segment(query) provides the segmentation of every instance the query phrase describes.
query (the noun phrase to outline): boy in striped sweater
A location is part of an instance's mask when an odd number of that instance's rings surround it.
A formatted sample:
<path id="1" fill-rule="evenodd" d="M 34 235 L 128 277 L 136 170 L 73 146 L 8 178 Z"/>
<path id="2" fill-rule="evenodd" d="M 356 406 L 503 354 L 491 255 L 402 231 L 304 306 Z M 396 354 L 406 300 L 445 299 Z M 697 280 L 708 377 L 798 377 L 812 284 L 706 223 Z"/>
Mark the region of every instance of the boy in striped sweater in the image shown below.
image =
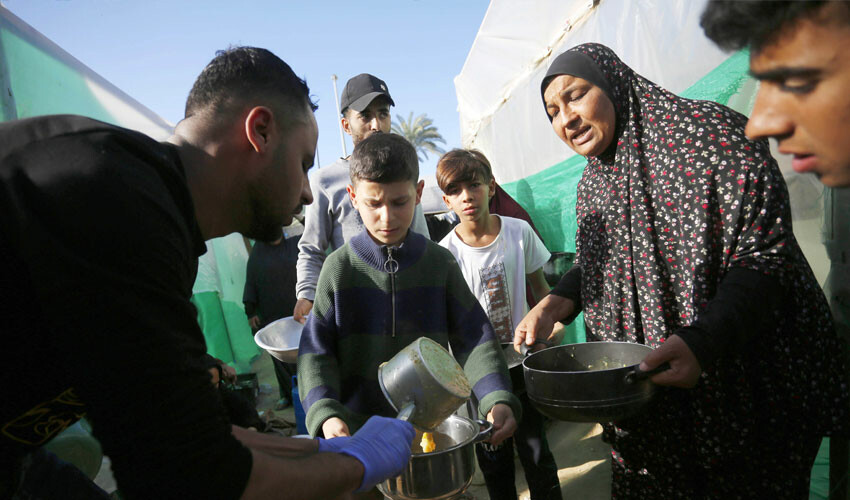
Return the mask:
<path id="1" fill-rule="evenodd" d="M 505 359 L 486 314 L 470 291 L 454 258 L 449 252 L 423 236 L 409 230 L 415 206 L 419 203 L 424 184 L 419 178 L 417 154 L 412 145 L 399 135 L 382 133 L 370 136 L 356 146 L 351 158 L 351 184 L 347 188 L 352 203 L 359 213 L 366 229 L 328 257 L 321 271 L 312 312 L 305 325 L 299 348 L 298 369 L 299 391 L 305 411 L 308 431 L 313 436 L 335 437 L 352 435 L 371 415 L 394 416 L 395 412 L 382 393 L 377 378 L 378 366 L 419 337 L 426 336 L 451 349 L 469 379 L 482 416 L 495 425 L 491 441 L 496 445 L 514 434 L 521 409 L 518 399 L 512 393 Z"/>

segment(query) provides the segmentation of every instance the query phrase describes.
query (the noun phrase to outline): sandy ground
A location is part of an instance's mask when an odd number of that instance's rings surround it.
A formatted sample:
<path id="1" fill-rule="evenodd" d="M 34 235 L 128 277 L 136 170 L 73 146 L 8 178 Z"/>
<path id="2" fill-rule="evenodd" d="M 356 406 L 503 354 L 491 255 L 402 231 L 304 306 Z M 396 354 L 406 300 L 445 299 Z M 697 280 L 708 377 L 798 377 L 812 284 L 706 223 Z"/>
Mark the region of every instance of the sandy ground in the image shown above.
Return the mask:
<path id="1" fill-rule="evenodd" d="M 594 424 L 576 423 L 555 421 L 548 424 L 547 437 L 559 468 L 559 476 L 563 499 L 599 500 L 610 499 L 610 447 L 601 440 L 601 426 Z M 471 486 L 466 492 L 467 498 L 478 500 L 487 500 L 488 496 L 481 473 L 477 470 Z M 518 496 L 520 500 L 528 500 L 530 496 L 520 463 L 515 459 Z"/>

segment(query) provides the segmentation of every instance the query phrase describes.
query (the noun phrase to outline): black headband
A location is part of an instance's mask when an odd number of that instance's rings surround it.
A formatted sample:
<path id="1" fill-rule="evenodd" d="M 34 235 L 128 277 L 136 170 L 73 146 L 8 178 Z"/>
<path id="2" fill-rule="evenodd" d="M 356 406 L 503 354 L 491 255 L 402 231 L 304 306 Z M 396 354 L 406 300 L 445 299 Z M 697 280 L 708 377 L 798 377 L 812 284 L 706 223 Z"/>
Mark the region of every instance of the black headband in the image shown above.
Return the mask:
<path id="1" fill-rule="evenodd" d="M 541 99 L 548 86 L 555 77 L 562 75 L 569 75 L 586 80 L 603 90 L 612 103 L 616 103 L 609 83 L 602 71 L 593 59 L 589 56 L 581 52 L 570 50 L 559 55 L 554 60 L 548 69 L 541 83 Z M 544 109 L 546 105 L 544 98 Z"/>

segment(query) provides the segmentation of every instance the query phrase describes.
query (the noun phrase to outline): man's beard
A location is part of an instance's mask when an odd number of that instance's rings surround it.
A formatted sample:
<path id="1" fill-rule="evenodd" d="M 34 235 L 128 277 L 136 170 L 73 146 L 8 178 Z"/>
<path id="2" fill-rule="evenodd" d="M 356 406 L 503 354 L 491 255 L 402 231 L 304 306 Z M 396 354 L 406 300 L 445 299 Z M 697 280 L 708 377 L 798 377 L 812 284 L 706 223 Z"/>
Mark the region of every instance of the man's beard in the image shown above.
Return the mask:
<path id="1" fill-rule="evenodd" d="M 251 219 L 249 228 L 243 234 L 249 238 L 265 242 L 271 242 L 279 239 L 282 235 L 282 227 L 291 223 L 291 216 L 284 217 L 286 220 L 276 217 L 266 209 L 267 204 L 263 203 L 264 195 L 256 189 L 252 188 L 249 199 Z"/>
<path id="2" fill-rule="evenodd" d="M 365 132 L 357 138 L 352 138 L 357 140 L 353 140 L 352 142 L 358 143 L 375 134 L 384 133 L 380 130 L 378 130 L 372 131 L 370 130 Z"/>

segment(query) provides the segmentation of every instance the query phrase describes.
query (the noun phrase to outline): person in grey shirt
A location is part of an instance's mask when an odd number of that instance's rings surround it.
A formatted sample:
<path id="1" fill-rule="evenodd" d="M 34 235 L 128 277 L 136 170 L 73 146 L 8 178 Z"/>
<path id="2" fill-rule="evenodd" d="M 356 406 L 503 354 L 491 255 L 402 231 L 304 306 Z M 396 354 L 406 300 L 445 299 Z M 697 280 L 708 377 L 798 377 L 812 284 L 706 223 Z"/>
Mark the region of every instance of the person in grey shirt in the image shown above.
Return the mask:
<path id="1" fill-rule="evenodd" d="M 319 170 L 310 181 L 315 203 L 307 206 L 304 225 L 305 229 L 298 246 L 296 294 L 297 300 L 293 313 L 294 319 L 303 323 L 312 308 L 319 275 L 326 256 L 331 251 L 335 250 L 364 229 L 360 216 L 350 203 L 348 189 L 350 182 L 348 158 L 341 158 L 332 164 Z M 340 98 L 341 122 L 343 130 L 350 135 L 355 146 L 364 139 L 375 133 L 388 133 L 391 127 L 390 106 L 395 105 L 384 81 L 370 74 L 363 73 L 348 80 Z M 429 237 L 428 229 L 421 206 L 417 204 L 411 230 Z"/>

